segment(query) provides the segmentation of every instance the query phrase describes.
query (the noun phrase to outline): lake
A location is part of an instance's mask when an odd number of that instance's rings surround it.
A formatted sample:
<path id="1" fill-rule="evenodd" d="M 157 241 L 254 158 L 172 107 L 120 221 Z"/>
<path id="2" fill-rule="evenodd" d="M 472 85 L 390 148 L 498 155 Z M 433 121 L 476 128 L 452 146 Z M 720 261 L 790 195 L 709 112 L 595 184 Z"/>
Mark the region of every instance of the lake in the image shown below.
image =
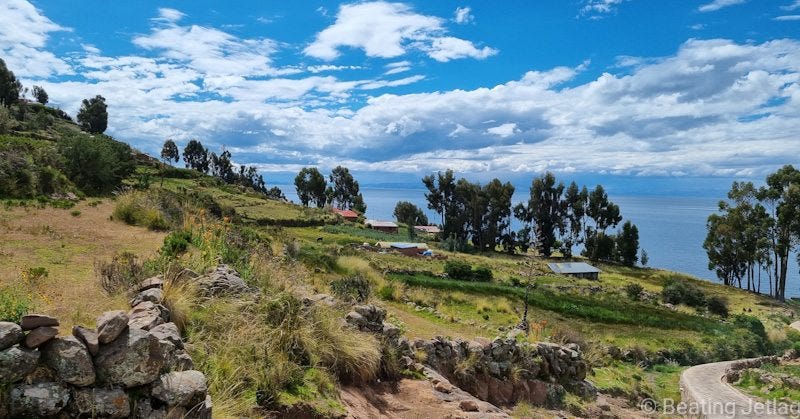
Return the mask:
<path id="1" fill-rule="evenodd" d="M 648 252 L 649 260 L 648 266 L 682 272 L 710 281 L 719 282 L 714 273 L 707 268 L 707 257 L 702 245 L 706 235 L 706 221 L 708 216 L 717 210 L 718 197 L 618 196 L 609 195 L 609 198 L 620 207 L 623 217 L 632 221 L 639 229 L 640 247 Z M 440 223 L 438 214 L 428 210 L 423 189 L 362 187 L 361 191 L 367 205 L 367 218 L 393 220 L 393 211 L 396 203 L 403 200 L 411 202 L 424 210 L 432 223 Z M 786 292 L 787 297 L 800 296 L 800 276 L 796 259 L 792 257 L 790 261 Z M 278 185 L 284 192 L 288 199 L 299 202 L 293 185 Z M 514 195 L 514 203 L 527 199 L 528 188 L 518 188 L 519 192 Z M 762 292 L 768 292 L 766 274 L 762 279 Z"/>

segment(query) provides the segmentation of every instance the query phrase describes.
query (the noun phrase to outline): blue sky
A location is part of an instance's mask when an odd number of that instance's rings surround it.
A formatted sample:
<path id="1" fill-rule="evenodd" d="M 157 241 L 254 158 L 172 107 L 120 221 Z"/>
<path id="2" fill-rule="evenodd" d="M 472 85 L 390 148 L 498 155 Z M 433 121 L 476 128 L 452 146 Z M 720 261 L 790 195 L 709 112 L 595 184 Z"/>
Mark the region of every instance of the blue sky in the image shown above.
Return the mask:
<path id="1" fill-rule="evenodd" d="M 649 0 L 578 0 L 479 2 L 371 2 L 249 1 L 137 2 L 0 0 L 0 55 L 27 85 L 44 85 L 53 103 L 74 115 L 82 99 L 100 93 L 109 100 L 109 134 L 155 155 L 166 137 L 181 143 L 196 137 L 213 150 L 230 149 L 238 163 L 258 165 L 269 180 L 280 182 L 307 164 L 327 169 L 343 163 L 362 176 L 362 183 L 415 183 L 421 174 L 450 167 L 471 178 L 527 179 L 547 169 L 577 179 L 636 178 L 641 190 L 649 190 L 647 179 L 664 190 L 690 189 L 694 179 L 758 178 L 784 164 L 795 163 L 800 152 L 800 0 L 718 0 L 657 2 Z"/>

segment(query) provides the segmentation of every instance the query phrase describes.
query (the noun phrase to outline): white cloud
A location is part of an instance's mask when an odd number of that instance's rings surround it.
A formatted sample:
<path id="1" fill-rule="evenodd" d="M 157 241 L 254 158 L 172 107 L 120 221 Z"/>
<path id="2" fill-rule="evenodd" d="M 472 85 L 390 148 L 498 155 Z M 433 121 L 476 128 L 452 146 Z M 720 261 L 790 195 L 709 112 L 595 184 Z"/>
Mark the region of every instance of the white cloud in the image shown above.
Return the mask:
<path id="1" fill-rule="evenodd" d="M 471 7 L 457 7 L 454 13 L 454 17 L 453 19 L 455 23 L 462 24 L 466 24 L 474 22 L 474 17 L 471 13 Z"/>
<path id="2" fill-rule="evenodd" d="M 502 138 L 506 138 L 518 133 L 517 127 L 517 123 L 507 123 L 497 126 L 486 129 L 486 133 L 498 136 Z"/>
<path id="3" fill-rule="evenodd" d="M 69 29 L 56 24 L 44 15 L 30 3 L 24 0 L 5 0 L 2 5 L 3 11 L 0 15 L 0 54 L 9 67 L 20 73 L 36 77 L 47 77 L 57 74 L 70 74 L 70 67 L 64 60 L 43 49 L 46 45 L 51 32 L 69 31 Z"/>
<path id="4" fill-rule="evenodd" d="M 442 19 L 415 13 L 411 7 L 402 3 L 391 3 L 379 1 L 373 2 L 341 5 L 335 23 L 317 34 L 315 41 L 305 48 L 304 53 L 309 56 L 329 61 L 338 58 L 342 47 L 362 49 L 368 57 L 393 58 L 403 55 L 410 49 L 422 50 L 435 59 L 442 61 L 467 57 L 482 59 L 494 54 L 496 50 L 488 47 L 478 48 L 470 41 L 447 36 Z"/>
<path id="5" fill-rule="evenodd" d="M 386 70 L 384 74 L 385 75 L 399 74 L 400 73 L 409 71 L 412 69 L 410 61 L 400 61 L 398 62 L 390 63 L 385 66 Z"/>
<path id="6" fill-rule="evenodd" d="M 701 12 L 711 12 L 719 10 L 723 8 L 744 3 L 748 0 L 715 0 L 710 3 L 702 5 L 697 9 Z"/>
<path id="7" fill-rule="evenodd" d="M 789 4 L 790 5 L 781 6 L 781 9 L 786 10 L 790 10 L 788 11 L 794 10 L 800 8 L 800 0 L 794 0 L 793 3 Z"/>
<path id="8" fill-rule="evenodd" d="M 779 16 L 774 18 L 773 20 L 780 21 L 796 21 L 800 20 L 800 15 L 782 15 L 784 16 Z"/>
<path id="9" fill-rule="evenodd" d="M 425 76 L 420 75 L 416 75 L 400 79 L 387 81 L 388 80 L 380 80 L 372 81 L 367 83 L 361 84 L 357 87 L 364 90 L 369 90 L 381 88 L 386 87 L 394 87 L 412 84 L 425 79 Z"/>
<path id="10" fill-rule="evenodd" d="M 187 15 L 175 9 L 169 8 L 159 8 L 158 10 L 159 14 L 158 18 L 155 19 L 167 22 L 176 22 L 180 20 Z"/>
<path id="11" fill-rule="evenodd" d="M 591 18 L 600 18 L 601 15 L 610 13 L 616 10 L 616 7 L 625 0 L 586 0 L 585 5 L 581 9 L 581 15 L 588 16 Z"/>

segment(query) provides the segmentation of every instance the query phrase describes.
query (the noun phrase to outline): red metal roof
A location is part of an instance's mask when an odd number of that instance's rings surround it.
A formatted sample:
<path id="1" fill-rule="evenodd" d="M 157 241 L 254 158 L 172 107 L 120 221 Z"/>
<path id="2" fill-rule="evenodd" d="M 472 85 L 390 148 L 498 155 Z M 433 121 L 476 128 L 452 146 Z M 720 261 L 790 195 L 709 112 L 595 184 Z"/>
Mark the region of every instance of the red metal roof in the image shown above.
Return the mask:
<path id="1" fill-rule="evenodd" d="M 351 210 L 342 210 L 337 208 L 333 208 L 333 211 L 338 214 L 345 218 L 358 218 L 359 214 L 358 213 Z"/>

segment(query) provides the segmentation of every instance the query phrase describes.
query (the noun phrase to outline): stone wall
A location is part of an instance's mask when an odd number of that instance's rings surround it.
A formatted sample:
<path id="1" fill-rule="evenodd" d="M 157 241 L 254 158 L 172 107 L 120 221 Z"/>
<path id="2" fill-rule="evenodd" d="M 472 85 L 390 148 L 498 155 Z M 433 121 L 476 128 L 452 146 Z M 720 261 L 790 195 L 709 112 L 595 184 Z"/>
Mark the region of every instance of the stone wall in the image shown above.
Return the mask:
<path id="1" fill-rule="evenodd" d="M 110 311 L 98 316 L 95 329 L 78 326 L 74 327 L 71 336 L 58 336 L 59 320 L 45 315 L 25 315 L 19 324 L 0 321 L 0 400 L 0 417 L 56 417 L 211 418 L 211 402 L 204 373 L 193 369 L 193 361 L 186 351 L 178 327 L 170 321 L 170 312 L 163 304 L 163 280 L 152 278 L 139 285 L 129 311 Z"/>
<path id="2" fill-rule="evenodd" d="M 400 329 L 389 323 L 384 322 L 386 311 L 371 304 L 356 306 L 346 317 L 347 323 L 360 330 L 383 335 L 396 346 L 406 367 L 415 371 L 421 371 L 419 363 L 425 364 L 465 391 L 480 399 L 499 406 L 509 406 L 521 401 L 527 401 L 538 406 L 559 407 L 566 391 L 588 398 L 594 398 L 597 392 L 594 386 L 585 379 L 590 367 L 583 357 L 579 347 L 573 343 L 565 346 L 544 342 L 533 344 L 517 341 L 517 335 L 522 332 L 517 330 L 504 337 L 498 337 L 491 341 L 487 340 L 464 341 L 447 339 L 439 337 L 429 340 L 418 340 L 410 341 L 400 336 Z"/>

